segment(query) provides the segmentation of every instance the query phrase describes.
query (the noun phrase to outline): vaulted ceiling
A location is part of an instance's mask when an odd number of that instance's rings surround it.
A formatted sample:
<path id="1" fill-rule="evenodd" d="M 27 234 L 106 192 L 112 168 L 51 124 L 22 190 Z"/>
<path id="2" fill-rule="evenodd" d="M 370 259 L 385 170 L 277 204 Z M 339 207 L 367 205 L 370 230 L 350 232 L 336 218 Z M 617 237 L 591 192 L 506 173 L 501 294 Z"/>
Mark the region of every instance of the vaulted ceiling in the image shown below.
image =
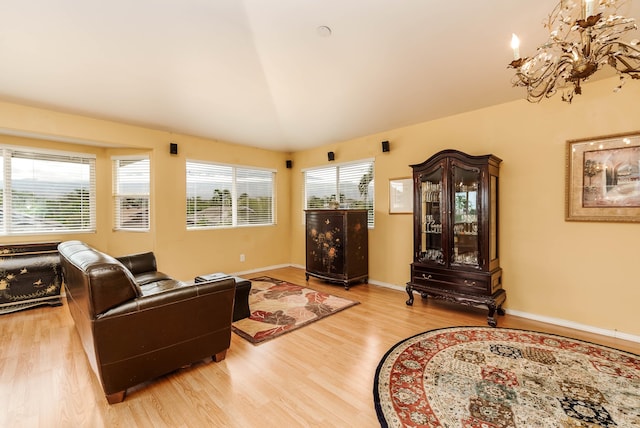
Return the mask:
<path id="1" fill-rule="evenodd" d="M 0 100 L 18 103 L 275 150 L 294 151 L 366 135 L 522 98 L 525 91 L 511 86 L 513 71 L 506 68 L 513 56 L 509 45 L 512 32 L 520 35 L 522 56 L 531 55 L 547 35 L 542 23 L 558 1 L 552 0 L 197 0 L 5 0 L 0 3 Z M 639 17 L 640 4 L 634 4 L 626 15 Z"/>

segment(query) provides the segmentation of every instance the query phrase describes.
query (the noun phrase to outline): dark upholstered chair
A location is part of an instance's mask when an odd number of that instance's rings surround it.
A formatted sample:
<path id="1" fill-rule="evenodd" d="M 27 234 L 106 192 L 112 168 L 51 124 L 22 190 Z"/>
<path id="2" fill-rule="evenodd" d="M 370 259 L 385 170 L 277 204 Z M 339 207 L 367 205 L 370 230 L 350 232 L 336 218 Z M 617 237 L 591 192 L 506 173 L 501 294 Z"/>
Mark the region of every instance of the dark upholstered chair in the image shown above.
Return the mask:
<path id="1" fill-rule="evenodd" d="M 224 359 L 231 340 L 231 325 L 236 281 L 232 278 L 195 284 L 178 281 L 158 271 L 153 252 L 123 257 L 119 260 L 98 251 L 79 241 L 66 241 L 58 246 L 69 308 L 90 364 L 100 382 L 110 405 L 124 400 L 127 388 L 155 378 L 194 362 L 210 357 L 216 362 Z"/>

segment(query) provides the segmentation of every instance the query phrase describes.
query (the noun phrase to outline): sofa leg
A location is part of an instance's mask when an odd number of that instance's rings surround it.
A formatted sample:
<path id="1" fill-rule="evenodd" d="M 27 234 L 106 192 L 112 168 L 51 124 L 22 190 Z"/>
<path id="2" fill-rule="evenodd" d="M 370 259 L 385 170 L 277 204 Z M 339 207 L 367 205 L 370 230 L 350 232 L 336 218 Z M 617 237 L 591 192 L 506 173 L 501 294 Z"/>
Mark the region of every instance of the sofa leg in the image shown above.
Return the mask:
<path id="1" fill-rule="evenodd" d="M 126 390 L 124 390 L 111 394 L 107 394 L 106 397 L 109 404 L 115 404 L 124 401 Z"/>
<path id="2" fill-rule="evenodd" d="M 225 359 L 227 350 L 225 348 L 225 350 L 214 355 L 212 359 L 216 362 L 219 362 Z"/>

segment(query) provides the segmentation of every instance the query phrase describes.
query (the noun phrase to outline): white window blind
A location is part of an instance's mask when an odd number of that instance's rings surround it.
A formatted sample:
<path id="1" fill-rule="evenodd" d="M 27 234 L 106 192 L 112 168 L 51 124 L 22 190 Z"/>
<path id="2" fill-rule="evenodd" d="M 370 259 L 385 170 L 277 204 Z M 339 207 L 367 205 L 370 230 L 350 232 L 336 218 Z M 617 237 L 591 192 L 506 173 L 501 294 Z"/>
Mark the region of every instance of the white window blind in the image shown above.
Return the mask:
<path id="1" fill-rule="evenodd" d="M 5 150 L 0 147 L 0 234 L 4 235 L 6 234 L 5 219 L 4 213 L 5 211 L 4 207 L 5 203 L 4 192 L 5 185 L 4 174 L 4 161 L 5 157 L 4 154 Z"/>
<path id="2" fill-rule="evenodd" d="M 6 147 L 0 147 L 2 154 L 2 228 L 2 235 L 21 234 L 33 234 L 86 231 L 95 231 L 95 157 L 89 155 Z"/>
<path id="3" fill-rule="evenodd" d="M 236 168 L 236 182 L 238 225 L 260 225 L 273 224 L 273 172 L 269 171 L 241 168 Z"/>
<path id="4" fill-rule="evenodd" d="M 305 189 L 305 209 L 322 208 L 330 208 L 330 202 L 338 201 L 341 207 L 353 209 L 368 209 L 368 227 L 374 227 L 374 161 L 364 161 L 360 162 L 312 169 L 304 171 Z"/>
<path id="5" fill-rule="evenodd" d="M 247 225 L 269 225 L 274 224 L 274 172 L 269 170 L 257 169 L 192 161 L 187 161 L 187 229 L 201 228 L 232 227 Z"/>
<path id="6" fill-rule="evenodd" d="M 305 172 L 306 209 L 321 208 L 329 208 L 329 202 L 338 200 L 336 195 L 338 195 L 337 184 L 338 177 L 336 167 L 309 170 Z"/>
<path id="7" fill-rule="evenodd" d="M 119 230 L 129 230 L 148 231 L 150 226 L 150 162 L 148 156 L 138 157 L 113 157 L 113 187 L 114 229 Z"/>

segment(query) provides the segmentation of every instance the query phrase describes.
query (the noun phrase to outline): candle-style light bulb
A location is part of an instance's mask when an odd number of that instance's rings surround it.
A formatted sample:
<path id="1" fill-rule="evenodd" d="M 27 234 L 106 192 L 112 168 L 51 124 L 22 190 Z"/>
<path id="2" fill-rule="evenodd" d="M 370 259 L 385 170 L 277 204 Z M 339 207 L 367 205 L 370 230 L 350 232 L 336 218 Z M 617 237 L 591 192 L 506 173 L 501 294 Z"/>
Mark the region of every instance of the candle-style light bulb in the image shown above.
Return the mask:
<path id="1" fill-rule="evenodd" d="M 520 42 L 518 37 L 514 34 L 512 34 L 511 44 L 511 48 L 513 49 L 514 60 L 516 60 L 520 58 L 519 49 Z"/>
<path id="2" fill-rule="evenodd" d="M 594 0 L 585 0 L 585 18 L 586 18 L 593 15 L 593 4 Z"/>

